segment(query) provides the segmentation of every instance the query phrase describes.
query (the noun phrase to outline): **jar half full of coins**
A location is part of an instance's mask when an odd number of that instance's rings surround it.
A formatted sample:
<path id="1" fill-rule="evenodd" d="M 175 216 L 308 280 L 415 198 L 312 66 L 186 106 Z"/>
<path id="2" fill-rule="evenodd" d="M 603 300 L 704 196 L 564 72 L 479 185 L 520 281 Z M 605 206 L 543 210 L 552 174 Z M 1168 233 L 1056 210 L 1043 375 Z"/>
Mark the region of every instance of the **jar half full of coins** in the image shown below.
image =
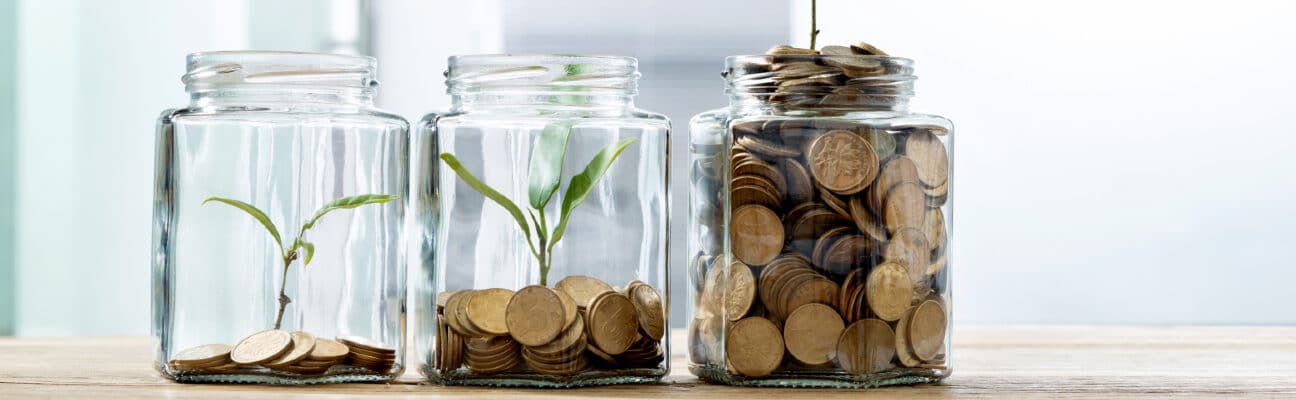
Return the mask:
<path id="1" fill-rule="evenodd" d="M 953 125 L 943 117 L 909 111 L 915 78 L 912 60 L 891 56 L 863 41 L 848 46 L 827 46 L 816 50 L 777 46 L 764 55 L 728 57 L 723 72 L 731 105 L 695 116 L 690 125 L 688 268 L 691 295 L 688 299 L 689 370 L 706 381 L 733 385 L 776 386 L 866 387 L 936 381 L 950 375 L 951 256 Z"/>
<path id="2" fill-rule="evenodd" d="M 409 130 L 406 120 L 374 108 L 376 60 L 368 57 L 311 53 L 240 51 L 190 54 L 183 81 L 191 103 L 162 113 L 157 129 L 152 266 L 155 368 L 165 377 L 182 382 L 299 384 L 390 381 L 403 372 L 406 287 L 404 236 Z"/>
<path id="3" fill-rule="evenodd" d="M 449 385 L 568 387 L 657 381 L 668 372 L 667 269 L 668 119 L 633 107 L 639 73 L 633 57 L 550 55 L 529 56 L 475 55 L 451 57 L 446 75 L 453 106 L 449 112 L 429 115 L 417 127 L 412 160 L 417 262 L 415 300 L 416 343 L 421 373 L 434 382 Z"/>

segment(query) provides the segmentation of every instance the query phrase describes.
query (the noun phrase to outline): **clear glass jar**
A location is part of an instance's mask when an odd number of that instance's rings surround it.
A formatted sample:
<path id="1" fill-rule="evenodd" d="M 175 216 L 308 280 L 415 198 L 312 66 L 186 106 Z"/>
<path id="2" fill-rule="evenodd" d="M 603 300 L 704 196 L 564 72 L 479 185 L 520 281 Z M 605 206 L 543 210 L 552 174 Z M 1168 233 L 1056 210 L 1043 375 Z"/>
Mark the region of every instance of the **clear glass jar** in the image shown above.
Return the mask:
<path id="1" fill-rule="evenodd" d="M 668 372 L 667 274 L 669 121 L 663 116 L 634 108 L 638 61 L 627 57 L 559 55 L 477 55 L 450 57 L 446 77 L 454 108 L 447 113 L 427 115 L 418 126 L 414 142 L 412 191 L 415 197 L 416 254 L 422 267 L 415 279 L 416 347 L 422 373 L 434 382 L 451 385 L 565 387 L 657 381 Z"/>
<path id="2" fill-rule="evenodd" d="M 155 368 L 164 376 L 177 381 L 297 384 L 391 380 L 402 372 L 405 306 L 404 201 L 408 187 L 408 123 L 400 117 L 373 108 L 376 60 L 368 57 L 286 52 L 213 52 L 189 54 L 184 82 L 192 100 L 186 107 L 163 112 L 157 129 L 153 259 L 153 333 L 156 351 Z"/>
<path id="3" fill-rule="evenodd" d="M 952 122 L 942 117 L 908 111 L 914 78 L 910 59 L 869 55 L 780 55 L 728 57 L 725 72 L 731 106 L 695 115 L 690 126 L 690 189 L 689 264 L 690 372 L 710 382 L 751 386 L 862 387 L 936 381 L 949 375 L 950 258 Z"/>

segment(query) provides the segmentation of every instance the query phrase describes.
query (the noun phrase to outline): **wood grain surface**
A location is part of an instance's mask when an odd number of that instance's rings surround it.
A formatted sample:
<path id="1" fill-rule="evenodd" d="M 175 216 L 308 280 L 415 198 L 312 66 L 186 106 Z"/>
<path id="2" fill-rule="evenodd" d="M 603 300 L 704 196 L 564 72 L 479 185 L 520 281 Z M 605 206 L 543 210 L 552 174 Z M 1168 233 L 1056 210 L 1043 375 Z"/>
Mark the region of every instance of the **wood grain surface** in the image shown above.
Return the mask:
<path id="1" fill-rule="evenodd" d="M 164 398 L 203 399 L 374 398 L 474 399 L 641 398 L 773 399 L 886 398 L 1104 398 L 1296 398 L 1296 327 L 1116 327 L 1038 326 L 970 327 L 956 326 L 952 355 L 954 373 L 945 383 L 862 390 L 801 389 L 750 389 L 703 384 L 688 374 L 682 356 L 683 332 L 673 331 L 672 374 L 662 384 L 617 386 L 562 390 L 541 390 L 451 387 L 422 384 L 418 375 L 409 371 L 399 382 L 388 384 L 353 384 L 293 387 L 234 385 L 178 384 L 162 378 L 151 369 L 151 352 L 148 338 L 0 338 L 0 398 L 89 398 L 112 399 Z"/>

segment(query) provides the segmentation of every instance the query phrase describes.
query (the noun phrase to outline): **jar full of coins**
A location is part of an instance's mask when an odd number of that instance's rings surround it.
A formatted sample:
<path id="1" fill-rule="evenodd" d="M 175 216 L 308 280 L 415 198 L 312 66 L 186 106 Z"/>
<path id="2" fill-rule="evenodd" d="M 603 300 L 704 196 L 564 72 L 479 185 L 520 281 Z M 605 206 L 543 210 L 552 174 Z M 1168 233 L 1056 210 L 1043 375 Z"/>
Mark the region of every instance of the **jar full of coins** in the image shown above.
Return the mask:
<path id="1" fill-rule="evenodd" d="M 155 367 L 164 377 L 183 382 L 302 384 L 391 380 L 402 372 L 405 311 L 404 205 L 408 188 L 408 123 L 400 117 L 373 108 L 376 60 L 368 57 L 286 52 L 212 52 L 189 54 L 184 83 L 191 100 L 185 107 L 163 112 L 157 128 L 153 248 L 153 331 L 156 352 Z"/>
<path id="2" fill-rule="evenodd" d="M 734 385 L 771 386 L 862 387 L 936 381 L 949 375 L 952 149 L 953 123 L 940 116 L 911 112 L 908 107 L 915 79 L 912 60 L 891 56 L 863 42 L 848 46 L 827 46 L 817 50 L 777 46 L 764 55 L 728 57 L 724 72 L 731 106 L 694 116 L 690 126 L 690 224 L 688 232 L 689 276 L 689 364 L 691 372 L 707 381 Z"/>
<path id="3" fill-rule="evenodd" d="M 667 198 L 669 122 L 665 117 L 635 108 L 637 60 L 626 57 L 561 55 L 475 55 L 450 57 L 446 76 L 453 109 L 428 116 L 417 125 L 412 163 L 417 265 L 422 265 L 415 278 L 416 347 L 422 373 L 432 381 L 449 385 L 565 387 L 658 381 L 667 371 Z"/>

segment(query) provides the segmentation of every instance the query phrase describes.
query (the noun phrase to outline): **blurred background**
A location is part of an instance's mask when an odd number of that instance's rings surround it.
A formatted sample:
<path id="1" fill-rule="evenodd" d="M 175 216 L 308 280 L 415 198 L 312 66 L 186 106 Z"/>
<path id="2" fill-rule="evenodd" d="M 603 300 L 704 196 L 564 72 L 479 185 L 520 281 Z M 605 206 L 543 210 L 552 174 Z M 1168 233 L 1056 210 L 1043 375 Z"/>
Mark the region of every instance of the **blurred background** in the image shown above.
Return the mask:
<path id="1" fill-rule="evenodd" d="M 1286 251 L 1296 239 L 1296 125 L 1290 122 L 1296 114 L 1296 1 L 1235 1 L 1105 0 L 1042 2 L 1024 0 L 942 1 L 821 0 L 819 6 L 820 45 L 866 40 L 891 53 L 915 59 L 919 79 L 913 109 L 948 116 L 958 125 L 954 231 L 954 319 L 961 323 L 1187 324 L 1296 324 L 1296 262 Z M 639 57 L 641 73 L 639 107 L 666 114 L 675 122 L 672 237 L 685 238 L 685 136 L 690 115 L 727 104 L 719 74 L 725 55 L 761 53 L 774 44 L 808 45 L 809 0 L 736 0 L 625 2 L 582 0 L 481 0 L 450 2 L 403 0 L 114 0 L 0 0 L 0 335 L 146 335 L 149 327 L 151 219 L 154 123 L 160 111 L 188 102 L 180 81 L 187 52 L 245 49 L 362 53 L 379 58 L 379 105 L 411 119 L 448 106 L 442 75 L 447 55 L 465 53 L 604 53 Z M 672 246 L 672 295 L 683 300 L 685 246 Z M 682 301 L 675 301 L 674 324 L 682 323 Z"/>

